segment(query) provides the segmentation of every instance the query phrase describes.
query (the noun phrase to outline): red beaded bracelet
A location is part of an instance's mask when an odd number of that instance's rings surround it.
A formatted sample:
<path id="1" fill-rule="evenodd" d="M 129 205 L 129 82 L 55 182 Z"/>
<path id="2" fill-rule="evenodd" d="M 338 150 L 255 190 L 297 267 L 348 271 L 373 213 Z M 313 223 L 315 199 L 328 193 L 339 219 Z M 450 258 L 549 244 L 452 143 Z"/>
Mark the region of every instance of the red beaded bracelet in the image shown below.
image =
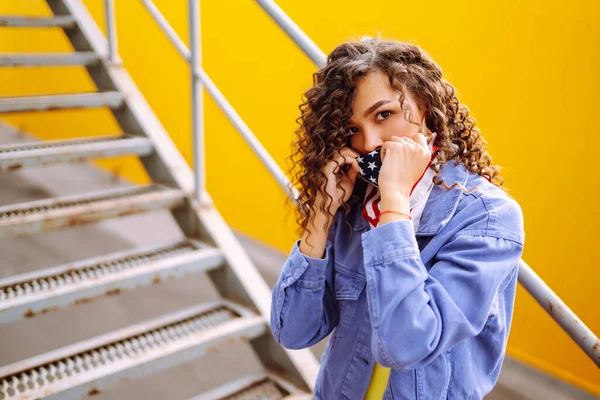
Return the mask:
<path id="1" fill-rule="evenodd" d="M 411 215 L 402 212 L 391 210 L 386 210 L 388 211 L 383 211 L 380 213 L 380 217 L 381 216 L 386 213 L 393 213 L 402 215 L 408 217 L 409 220 L 413 220 L 412 219 Z"/>

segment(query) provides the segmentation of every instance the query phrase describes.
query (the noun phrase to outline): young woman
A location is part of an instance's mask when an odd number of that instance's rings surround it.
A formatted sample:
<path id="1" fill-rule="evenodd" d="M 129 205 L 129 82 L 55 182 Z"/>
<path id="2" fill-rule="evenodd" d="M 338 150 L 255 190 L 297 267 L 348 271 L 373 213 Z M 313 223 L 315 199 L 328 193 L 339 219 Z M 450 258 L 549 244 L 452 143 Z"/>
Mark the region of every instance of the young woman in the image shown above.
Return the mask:
<path id="1" fill-rule="evenodd" d="M 422 49 L 407 43 L 369 38 L 340 45 L 329 55 L 327 65 L 314 74 L 314 86 L 305 93 L 295 156 L 296 183 L 301 187 L 298 208 L 302 238 L 294 245 L 272 294 L 271 328 L 275 337 L 285 348 L 298 349 L 311 346 L 332 334 L 322 359 L 314 397 L 325 400 L 377 398 L 394 399 L 481 399 L 494 387 L 503 361 L 513 310 L 519 261 L 524 243 L 523 219 L 519 205 L 501 189 L 502 182 L 467 107 L 460 103 L 452 86 L 442 78 L 442 70 Z M 371 383 L 374 369 L 377 377 L 389 370 L 385 393 L 377 395 Z"/>

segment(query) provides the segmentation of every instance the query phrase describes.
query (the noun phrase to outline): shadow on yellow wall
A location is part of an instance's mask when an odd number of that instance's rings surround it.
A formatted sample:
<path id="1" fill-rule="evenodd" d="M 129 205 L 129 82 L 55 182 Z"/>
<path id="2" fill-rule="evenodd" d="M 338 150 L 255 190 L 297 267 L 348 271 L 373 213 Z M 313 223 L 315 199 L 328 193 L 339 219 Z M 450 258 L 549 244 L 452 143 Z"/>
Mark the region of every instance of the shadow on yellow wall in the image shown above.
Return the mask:
<path id="1" fill-rule="evenodd" d="M 424 47 L 442 66 L 448 79 L 457 87 L 462 101 L 469 106 L 489 144 L 495 160 L 502 166 L 507 185 L 524 210 L 527 237 L 524 258 L 597 334 L 600 330 L 600 280 L 598 276 L 597 228 L 600 218 L 596 205 L 598 197 L 593 168 L 600 139 L 595 125 L 600 93 L 599 6 L 590 0 L 531 2 L 509 1 L 497 3 L 467 1 L 441 2 L 352 1 L 338 2 L 278 0 L 280 5 L 326 53 L 342 41 L 365 34 L 410 41 Z M 310 84 L 315 67 L 252 1 L 224 1 L 206 0 L 202 2 L 202 34 L 205 69 L 282 168 L 286 168 L 301 95 Z M 215 105 L 208 97 L 206 101 L 206 135 L 208 191 L 230 225 L 287 253 L 295 238 L 293 217 L 285 211 L 283 193 Z M 120 53 L 126 67 L 182 153 L 191 165 L 189 72 L 187 66 L 138 1 L 116 2 Z M 595 366 L 524 291 L 520 288 L 508 351 L 511 355 L 594 394 L 600 394 L 600 373 Z M 119 128 L 106 109 L 4 116 L 3 120 L 44 139 L 54 139 L 119 133 Z M 0 69 L 0 96 L 94 91 L 94 85 L 82 68 Z M 0 52 L 66 52 L 72 50 L 61 31 L 52 29 L 0 29 Z M 186 2 L 156 0 L 157 5 L 187 43 Z M 137 159 L 101 160 L 99 164 L 139 183 L 148 180 Z M 49 15 L 44 0 L 29 0 L 0 3 L 1 14 Z M 99 24 L 104 25 L 102 0 L 87 0 L 86 4 Z"/>

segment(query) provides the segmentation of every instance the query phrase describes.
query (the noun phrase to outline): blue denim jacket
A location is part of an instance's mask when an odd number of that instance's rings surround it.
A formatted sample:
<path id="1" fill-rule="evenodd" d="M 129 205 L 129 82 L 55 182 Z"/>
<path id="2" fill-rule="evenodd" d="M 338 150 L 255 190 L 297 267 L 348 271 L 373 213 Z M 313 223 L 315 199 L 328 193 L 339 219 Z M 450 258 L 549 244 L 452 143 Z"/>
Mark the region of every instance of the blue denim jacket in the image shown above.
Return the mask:
<path id="1" fill-rule="evenodd" d="M 371 230 L 361 214 L 362 201 L 353 202 L 348 218 L 353 231 L 344 222 L 343 213 L 339 211 L 329 234 L 324 259 L 311 258 L 301 253 L 296 243 L 284 265 L 273 291 L 271 314 L 271 328 L 275 338 L 286 348 L 299 349 L 314 345 L 333 332 L 323 355 L 315 389 L 315 399 L 363 399 L 370 382 L 375 362 L 392 369 L 383 399 L 454 399 L 459 400 L 482 399 L 496 383 L 504 356 L 513 312 L 518 268 L 524 242 L 523 213 L 516 202 L 486 180 L 451 162 L 442 168 L 442 176 L 448 185 L 458 182 L 468 189 L 474 187 L 480 188 L 467 194 L 458 187 L 449 190 L 437 185 L 432 190 L 416 234 L 411 221 L 396 221 Z"/>

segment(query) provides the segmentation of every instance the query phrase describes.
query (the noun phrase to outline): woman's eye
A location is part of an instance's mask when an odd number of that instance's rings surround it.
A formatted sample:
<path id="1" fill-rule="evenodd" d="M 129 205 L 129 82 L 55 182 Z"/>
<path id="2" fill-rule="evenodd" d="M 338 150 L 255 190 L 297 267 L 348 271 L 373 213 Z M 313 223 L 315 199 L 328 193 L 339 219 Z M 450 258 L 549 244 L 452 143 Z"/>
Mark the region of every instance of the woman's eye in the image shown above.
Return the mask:
<path id="1" fill-rule="evenodd" d="M 358 132 L 358 128 L 354 127 L 350 127 L 349 130 L 351 134 L 354 134 Z"/>
<path id="2" fill-rule="evenodd" d="M 376 117 L 376 119 L 380 121 L 383 120 L 387 119 L 392 113 L 391 111 L 383 111 L 379 113 L 378 113 Z"/>

